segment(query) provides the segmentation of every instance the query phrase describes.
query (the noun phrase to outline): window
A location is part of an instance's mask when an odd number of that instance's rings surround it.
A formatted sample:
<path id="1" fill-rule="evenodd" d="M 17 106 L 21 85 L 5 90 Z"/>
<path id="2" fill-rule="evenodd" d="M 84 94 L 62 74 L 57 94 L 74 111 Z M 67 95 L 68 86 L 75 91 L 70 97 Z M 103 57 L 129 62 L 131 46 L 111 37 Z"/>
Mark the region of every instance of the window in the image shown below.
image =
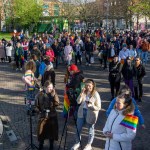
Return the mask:
<path id="1" fill-rule="evenodd" d="M 54 7 L 54 16 L 59 16 L 60 12 L 60 10 L 59 5 L 55 4 Z"/>

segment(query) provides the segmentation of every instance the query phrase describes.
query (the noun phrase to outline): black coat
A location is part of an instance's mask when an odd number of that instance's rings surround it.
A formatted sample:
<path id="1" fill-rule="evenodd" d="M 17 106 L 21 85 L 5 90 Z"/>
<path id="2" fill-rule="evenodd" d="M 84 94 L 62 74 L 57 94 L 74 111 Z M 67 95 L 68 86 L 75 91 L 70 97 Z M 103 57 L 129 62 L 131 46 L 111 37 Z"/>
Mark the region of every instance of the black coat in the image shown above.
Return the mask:
<path id="1" fill-rule="evenodd" d="M 79 88 L 81 82 L 83 82 L 84 76 L 83 78 L 83 73 L 84 72 L 80 71 L 76 73 L 72 76 L 70 83 L 67 84 L 67 88 L 71 88 L 75 90 L 77 88 Z"/>
<path id="2" fill-rule="evenodd" d="M 109 81 L 112 82 L 120 82 L 121 78 L 121 64 L 118 62 L 116 62 L 112 61 L 109 65 Z"/>
<path id="3" fill-rule="evenodd" d="M 129 66 L 127 63 L 127 61 L 123 66 L 122 70 L 122 74 L 125 80 L 132 80 L 133 78 L 133 73 L 134 75 L 133 71 L 133 67 L 132 62 Z"/>
<path id="4" fill-rule="evenodd" d="M 47 80 L 53 83 L 54 87 L 55 85 L 55 73 L 54 69 L 50 68 L 49 70 L 48 66 L 43 76 L 42 77 L 41 83 L 43 87 L 44 85 L 44 84 Z"/>
<path id="5" fill-rule="evenodd" d="M 136 79 L 141 80 L 142 80 L 142 78 L 146 75 L 145 68 L 141 63 L 138 67 L 134 66 L 133 69 L 133 74 Z"/>
<path id="6" fill-rule="evenodd" d="M 36 108 L 37 112 L 40 112 L 40 116 L 38 126 L 38 134 L 37 132 L 38 140 L 40 141 L 44 141 L 45 139 L 49 139 L 58 140 L 58 120 L 57 115 L 56 108 L 59 104 L 59 100 L 58 96 L 56 92 L 53 92 L 49 94 L 42 92 L 36 96 Z M 50 110 L 49 114 L 48 112 L 47 114 L 46 110 Z"/>
<path id="7" fill-rule="evenodd" d="M 85 44 L 85 48 L 86 52 L 91 53 L 89 52 L 93 52 L 93 43 L 91 42 L 86 42 Z"/>

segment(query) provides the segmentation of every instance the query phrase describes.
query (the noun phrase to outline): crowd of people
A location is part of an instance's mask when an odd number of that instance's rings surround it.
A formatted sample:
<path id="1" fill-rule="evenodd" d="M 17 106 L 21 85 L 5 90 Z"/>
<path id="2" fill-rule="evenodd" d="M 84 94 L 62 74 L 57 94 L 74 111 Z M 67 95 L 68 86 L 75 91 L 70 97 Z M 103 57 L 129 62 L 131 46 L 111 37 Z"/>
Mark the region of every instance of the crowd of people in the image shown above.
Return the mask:
<path id="1" fill-rule="evenodd" d="M 64 79 L 65 89 L 65 93 L 70 101 L 70 105 L 74 105 L 75 109 L 73 110 L 76 114 L 77 132 L 75 138 L 76 142 L 71 149 L 74 150 L 78 149 L 81 145 L 81 130 L 85 122 L 88 126 L 88 142 L 84 149 L 85 150 L 91 150 L 94 137 L 94 127 L 97 121 L 98 115 L 101 108 L 101 99 L 96 87 L 95 79 L 88 79 L 84 81 L 84 76 L 83 74 L 84 70 L 79 70 L 78 66 L 85 65 L 90 67 L 94 60 L 95 55 L 94 52 L 98 50 L 99 66 L 103 71 L 109 68 L 108 78 L 110 85 L 112 100 L 106 113 L 108 117 L 103 132 L 106 137 L 106 142 L 105 149 L 116 150 L 120 150 L 124 149 L 128 150 L 132 150 L 132 141 L 136 134 L 136 127 L 138 123 L 145 129 L 144 120 L 136 103 L 142 101 L 143 91 L 143 79 L 146 74 L 145 66 L 148 64 L 148 53 L 150 50 L 150 32 L 148 31 L 138 33 L 134 31 L 125 31 L 113 35 L 107 34 L 102 30 L 97 30 L 92 34 L 88 29 L 86 32 L 74 33 L 63 32 L 58 34 L 50 34 L 44 33 L 40 35 L 35 33 L 30 39 L 26 38 L 24 34 L 17 36 L 14 34 L 9 42 L 4 39 L 0 40 L 0 57 L 2 62 L 8 61 L 10 63 L 15 62 L 16 71 L 23 71 L 25 72 L 22 79 L 25 84 L 27 113 L 29 114 L 30 105 L 34 106 L 33 112 L 38 112 L 40 115 L 38 126 L 38 132 L 39 150 L 43 149 L 44 140 L 49 138 L 50 144 L 50 150 L 54 149 L 54 141 L 58 139 L 58 127 L 59 127 L 56 108 L 59 104 L 59 99 L 55 87 L 56 84 L 55 79 L 57 75 L 55 70 L 66 65 L 67 71 Z M 119 83 L 124 82 L 126 86 L 121 89 Z M 36 94 L 36 88 L 39 88 L 39 82 L 42 89 Z M 80 85 L 84 82 L 84 86 Z"/>

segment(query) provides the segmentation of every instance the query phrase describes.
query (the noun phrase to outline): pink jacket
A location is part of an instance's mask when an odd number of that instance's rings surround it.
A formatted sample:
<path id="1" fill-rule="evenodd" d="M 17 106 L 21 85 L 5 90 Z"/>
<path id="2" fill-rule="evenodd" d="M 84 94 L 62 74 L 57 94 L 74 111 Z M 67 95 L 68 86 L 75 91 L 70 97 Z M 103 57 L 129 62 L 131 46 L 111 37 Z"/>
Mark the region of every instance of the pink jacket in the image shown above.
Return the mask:
<path id="1" fill-rule="evenodd" d="M 46 52 L 46 56 L 49 56 L 50 58 L 50 62 L 54 62 L 54 56 L 55 58 L 54 51 L 52 50 L 47 50 Z"/>

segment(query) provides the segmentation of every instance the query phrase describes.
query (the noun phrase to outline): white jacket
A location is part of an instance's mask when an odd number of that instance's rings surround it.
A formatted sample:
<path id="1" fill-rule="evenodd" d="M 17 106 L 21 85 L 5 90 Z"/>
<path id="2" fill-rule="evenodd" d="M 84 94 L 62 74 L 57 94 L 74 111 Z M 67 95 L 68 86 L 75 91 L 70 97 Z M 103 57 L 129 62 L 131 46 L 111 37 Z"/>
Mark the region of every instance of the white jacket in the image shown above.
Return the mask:
<path id="1" fill-rule="evenodd" d="M 12 46 L 6 46 L 6 56 L 12 56 L 12 52 L 13 48 Z"/>
<path id="2" fill-rule="evenodd" d="M 123 120 L 125 116 L 122 115 L 122 111 L 118 111 L 114 109 L 113 109 L 110 114 L 106 122 L 105 126 L 103 130 L 103 134 L 105 134 L 107 131 L 113 133 L 113 138 L 111 139 L 108 138 L 106 139 L 105 150 L 131 150 L 132 148 L 132 144 L 131 144 L 133 139 L 134 139 L 136 134 L 136 130 L 133 130 L 125 127 L 121 125 L 120 124 L 122 120 Z"/>
<path id="3" fill-rule="evenodd" d="M 101 99 L 99 93 L 96 91 L 94 94 L 89 100 L 91 103 L 91 105 L 88 105 L 87 110 L 86 122 L 90 124 L 95 124 L 97 120 L 99 112 L 99 111 L 101 108 Z M 83 118 L 83 111 L 84 105 L 86 98 L 86 94 L 83 94 L 82 98 L 79 94 L 79 97 L 77 99 L 77 103 L 80 104 L 81 104 L 78 110 L 78 118 Z"/>

